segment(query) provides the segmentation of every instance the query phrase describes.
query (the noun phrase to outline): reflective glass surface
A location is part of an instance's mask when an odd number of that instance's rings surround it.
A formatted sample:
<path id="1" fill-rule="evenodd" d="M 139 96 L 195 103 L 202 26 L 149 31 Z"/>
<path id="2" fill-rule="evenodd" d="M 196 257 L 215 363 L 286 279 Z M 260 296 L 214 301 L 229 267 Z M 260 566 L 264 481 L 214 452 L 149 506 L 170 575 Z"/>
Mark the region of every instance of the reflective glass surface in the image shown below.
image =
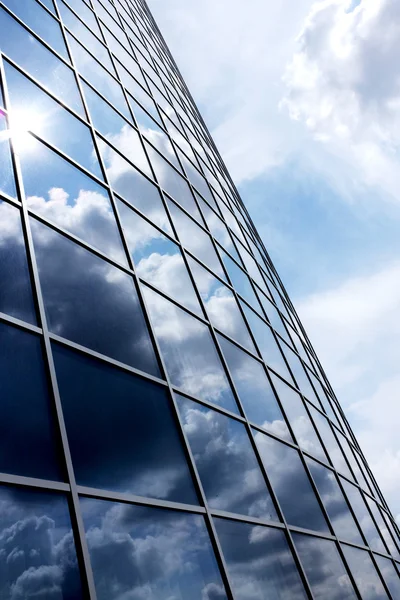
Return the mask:
<path id="1" fill-rule="evenodd" d="M 238 293 L 258 311 L 260 310 L 260 304 L 258 300 L 248 277 L 240 267 L 223 251 L 221 251 L 221 256 L 225 267 L 232 285 Z"/>
<path id="2" fill-rule="evenodd" d="M 61 61 L 14 19 L 0 7 L 0 49 L 8 56 L 28 72 L 64 102 L 83 116 L 83 108 L 73 71 Z"/>
<path id="3" fill-rule="evenodd" d="M 184 311 L 151 290 L 143 287 L 144 295 L 157 340 L 162 354 L 171 383 L 191 395 L 218 404 L 234 412 L 238 412 L 235 400 L 208 327 Z"/>
<path id="4" fill-rule="evenodd" d="M 0 437 L 0 472 L 54 480 L 62 479 L 64 475 L 59 457 L 58 438 L 55 420 L 55 412 L 49 391 L 43 359 L 41 341 L 39 337 L 0 322 L 0 388 L 1 406 Z"/>
<path id="5" fill-rule="evenodd" d="M 31 223 L 41 284 L 50 331 L 84 346 L 154 375 L 159 375 L 159 369 L 133 280 L 130 276 L 38 222 L 32 219 Z"/>
<path id="6" fill-rule="evenodd" d="M 278 500 L 288 524 L 308 529 L 313 529 L 319 531 L 330 532 L 321 510 L 307 474 L 301 461 L 298 451 L 260 432 L 254 430 L 254 437 L 271 484 L 277 496 Z M 296 502 L 293 501 L 294 489 L 296 494 Z"/>
<path id="7" fill-rule="evenodd" d="M 27 204 L 30 209 L 45 218 L 51 221 L 112 257 L 121 263 L 126 264 L 126 260 L 115 219 L 107 191 L 96 182 L 38 141 L 29 135 L 29 139 L 19 153 Z"/>
<path id="8" fill-rule="evenodd" d="M 196 504 L 197 498 L 165 388 L 54 344 L 53 349 L 57 376 L 77 483 L 86 486 L 145 496 Z M 76 373 L 75 377 L 71 379 L 71 373 Z"/>
<path id="9" fill-rule="evenodd" d="M 365 495 L 365 499 L 370 510 L 372 514 L 377 527 L 386 546 L 391 554 L 396 558 L 400 559 L 398 552 L 388 529 L 384 521 L 381 513 L 375 501 Z"/>
<path id="10" fill-rule="evenodd" d="M 231 583 L 236 600 L 299 600 L 307 598 L 305 591 L 283 531 L 276 529 L 221 519 L 214 519 L 214 521 L 227 566 Z"/>
<path id="11" fill-rule="evenodd" d="M 245 428 L 243 424 L 237 421 L 199 404 L 178 395 L 178 403 L 184 430 L 187 436 L 207 499 L 210 508 L 248 515 L 269 520 L 278 520 L 277 514 Z"/>
<path id="12" fill-rule="evenodd" d="M 12 197 L 15 197 L 16 191 L 13 173 L 13 169 L 11 160 L 10 147 L 9 141 L 11 134 L 5 115 L 0 108 L 0 191 Z"/>
<path id="13" fill-rule="evenodd" d="M 388 596 L 384 588 L 368 552 L 360 549 L 344 545 L 341 546 L 346 560 L 352 573 L 361 596 L 362 600 L 387 600 Z"/>
<path id="14" fill-rule="evenodd" d="M 45 600 L 83 600 L 85 596 L 81 588 L 80 577 L 67 499 L 63 495 L 5 486 L 0 486 L 0 502 L 2 509 L 0 515 L 0 598 L 14 600 L 39 598 Z"/>
<path id="15" fill-rule="evenodd" d="M 51 144 L 57 147 L 102 180 L 102 174 L 97 158 L 89 128 L 80 121 L 13 67 L 5 61 L 5 71 L 11 106 L 10 116 L 13 131 L 15 122 L 17 130 L 12 136 L 19 152 L 26 153 L 30 145 L 30 136 L 22 131 L 18 132 L 19 123 L 25 123 L 26 128 L 35 133 Z M 29 98 L 29 106 L 27 107 L 26 98 Z"/>
<path id="16" fill-rule="evenodd" d="M 255 353 L 255 349 L 233 293 L 219 280 L 197 262 L 193 259 L 189 259 L 189 265 L 195 280 L 197 288 L 203 300 L 210 321 L 213 325 L 251 351 Z"/>
<path id="17" fill-rule="evenodd" d="M 292 388 L 275 375 L 271 373 L 271 379 L 293 431 L 296 437 L 298 445 L 305 451 L 326 461 L 326 456 L 312 423 L 308 415 L 303 402 L 299 394 Z"/>
<path id="18" fill-rule="evenodd" d="M 312 417 L 317 427 L 330 459 L 336 469 L 351 479 L 353 479 L 353 477 L 342 452 L 334 435 L 328 420 L 318 411 L 309 405 L 309 409 Z"/>
<path id="19" fill-rule="evenodd" d="M 375 555 L 375 559 L 378 565 L 379 570 L 381 574 L 385 581 L 393 600 L 400 600 L 400 578 L 399 574 L 391 561 L 388 559 L 378 555 Z"/>
<path id="20" fill-rule="evenodd" d="M 383 542 L 373 521 L 363 498 L 363 496 L 359 489 L 343 479 L 343 484 L 344 490 L 356 516 L 361 527 L 361 529 L 368 543 L 372 549 L 382 552 L 386 552 Z"/>
<path id="21" fill-rule="evenodd" d="M 316 600 L 355 600 L 357 597 L 349 577 L 346 571 L 339 553 L 334 542 L 300 534 L 294 532 L 293 537 L 295 545 L 315 599 Z"/>
<path id="22" fill-rule="evenodd" d="M 335 533 L 340 539 L 347 540 L 356 544 L 363 545 L 364 543 L 358 528 L 336 478 L 334 473 L 313 460 L 306 458 L 306 462 L 309 468 L 320 496 L 327 512 Z"/>
<path id="23" fill-rule="evenodd" d="M 239 348 L 218 334 L 218 340 L 244 410 L 248 419 L 261 427 L 282 438 L 293 441 L 264 369 L 262 365 Z"/>
<path id="24" fill-rule="evenodd" d="M 0 311 L 30 323 L 36 324 L 36 317 L 27 259 L 19 210 L 4 201 L 0 201 Z"/>
<path id="25" fill-rule="evenodd" d="M 87 498 L 81 498 L 81 505 L 98 600 L 144 599 L 175 600 L 226 600 L 226 594 L 213 552 L 203 517 L 182 512 L 115 503 Z"/>

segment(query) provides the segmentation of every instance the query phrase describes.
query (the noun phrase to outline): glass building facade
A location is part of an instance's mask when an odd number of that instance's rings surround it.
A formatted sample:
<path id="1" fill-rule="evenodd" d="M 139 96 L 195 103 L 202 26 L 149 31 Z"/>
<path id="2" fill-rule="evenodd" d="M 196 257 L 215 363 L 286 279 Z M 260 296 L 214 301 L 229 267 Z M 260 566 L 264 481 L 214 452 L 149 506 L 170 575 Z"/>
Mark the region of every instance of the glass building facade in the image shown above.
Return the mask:
<path id="1" fill-rule="evenodd" d="M 146 5 L 142 0 L 0 0 L 0 448 L 0 600 L 205 600 L 400 599 L 400 542 L 398 529 L 285 290 Z"/>

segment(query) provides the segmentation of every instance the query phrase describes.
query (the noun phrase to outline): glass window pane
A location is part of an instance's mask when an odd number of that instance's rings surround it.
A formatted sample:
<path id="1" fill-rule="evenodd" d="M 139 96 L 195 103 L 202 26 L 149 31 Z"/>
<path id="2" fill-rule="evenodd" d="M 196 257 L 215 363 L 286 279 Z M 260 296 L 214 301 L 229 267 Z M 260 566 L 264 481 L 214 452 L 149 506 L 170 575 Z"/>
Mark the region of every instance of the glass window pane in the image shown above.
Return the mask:
<path id="1" fill-rule="evenodd" d="M 299 534 L 294 532 L 293 537 L 296 547 L 298 553 L 312 590 L 315 600 L 354 600 L 357 598 L 354 589 L 348 576 L 337 548 L 334 542 Z"/>
<path id="2" fill-rule="evenodd" d="M 91 133 L 88 127 L 80 121 L 13 67 L 5 60 L 5 71 L 11 106 L 10 116 L 15 124 L 16 132 L 12 126 L 11 136 L 19 149 L 23 152 L 25 148 L 29 148 L 30 142 L 30 135 L 23 131 L 23 127 L 37 134 L 51 144 L 56 146 L 72 158 L 101 179 L 103 178 L 94 147 Z M 27 104 L 26 98 L 29 98 L 29 104 Z"/>
<path id="3" fill-rule="evenodd" d="M 360 545 L 364 545 L 364 543 L 357 526 L 334 473 L 311 459 L 306 458 L 306 461 L 331 522 L 336 535 L 340 538 Z"/>
<path id="4" fill-rule="evenodd" d="M 57 430 L 54 418 L 52 400 L 50 396 L 43 359 L 40 339 L 34 335 L 1 323 L 0 328 L 0 392 L 2 411 L 0 430 L 0 472 L 39 478 L 57 480 L 63 479 L 64 473 L 59 463 Z"/>
<path id="5" fill-rule="evenodd" d="M 296 437 L 298 445 L 305 451 L 310 453 L 326 461 L 326 456 L 312 423 L 308 415 L 303 402 L 300 396 L 297 392 L 275 375 L 271 373 L 271 379 L 293 431 Z"/>
<path id="6" fill-rule="evenodd" d="M 162 509 L 115 503 L 87 498 L 81 498 L 81 504 L 98 600 L 146 599 L 175 600 L 224 600 L 227 598 L 204 521 L 202 516 Z"/>
<path id="7" fill-rule="evenodd" d="M 328 420 L 318 411 L 309 405 L 310 412 L 325 446 L 329 457 L 336 469 L 351 479 L 353 479 L 352 475 L 330 426 Z"/>
<path id="8" fill-rule="evenodd" d="M 53 348 L 57 377 L 77 483 L 82 485 L 174 501 L 197 504 L 197 498 L 165 388 L 55 344 Z"/>
<path id="9" fill-rule="evenodd" d="M 221 245 L 236 258 L 239 260 L 236 249 L 233 244 L 232 239 L 226 226 L 217 214 L 203 201 L 199 195 L 196 195 L 199 204 L 200 204 L 202 212 L 210 232 Z"/>
<path id="10" fill-rule="evenodd" d="M 9 141 L 11 134 L 4 112 L 0 108 L 0 191 L 12 197 L 16 197 L 16 191 L 13 170 L 11 159 L 10 146 Z"/>
<path id="11" fill-rule="evenodd" d="M 131 255 L 136 267 L 137 275 L 164 292 L 179 302 L 202 316 L 202 312 L 184 261 L 178 245 L 171 241 L 157 229 L 151 225 L 122 202 L 118 200 L 118 207 L 125 236 Z"/>
<path id="12" fill-rule="evenodd" d="M 157 376 L 159 375 L 159 369 L 132 277 L 43 225 L 32 219 L 31 223 L 43 295 L 50 331 L 84 346 Z"/>
<path id="13" fill-rule="evenodd" d="M 226 562 L 231 583 L 236 600 L 301 600 L 307 598 L 301 579 L 286 540 L 284 532 L 276 529 L 232 521 L 225 519 L 214 519 L 215 525 Z"/>
<path id="14" fill-rule="evenodd" d="M 0 201 L 0 311 L 25 321 L 36 324 L 36 313 L 33 299 L 23 233 L 19 210 L 5 202 Z"/>
<path id="15" fill-rule="evenodd" d="M 83 0 L 67 0 L 67 3 L 76 13 L 90 28 L 95 34 L 99 36 L 101 35 L 99 27 L 97 21 L 93 12 L 87 5 Z"/>
<path id="16" fill-rule="evenodd" d="M 136 102 L 139 102 L 154 119 L 160 122 L 160 119 L 153 100 L 146 90 L 141 87 L 133 78 L 129 90 Z M 131 106 L 132 98 L 128 93 L 128 101 Z"/>
<path id="17" fill-rule="evenodd" d="M 377 563 L 382 576 L 384 579 L 387 586 L 388 587 L 393 600 L 400 600 L 400 578 L 398 573 L 392 562 L 388 559 L 381 556 L 375 555 L 375 559 Z"/>
<path id="18" fill-rule="evenodd" d="M 189 258 L 189 265 L 196 283 L 197 288 L 201 295 L 209 318 L 214 327 L 218 328 L 227 335 L 233 338 L 246 348 L 255 353 L 255 348 L 237 304 L 236 300 L 231 290 L 193 259 Z"/>
<path id="19" fill-rule="evenodd" d="M 222 259 L 232 285 L 238 294 L 239 294 L 250 304 L 257 310 L 260 311 L 260 305 L 247 275 L 243 271 L 225 252 L 221 251 Z"/>
<path id="20" fill-rule="evenodd" d="M 126 264 L 126 258 L 107 191 L 93 180 L 61 157 L 31 136 L 29 142 L 19 154 L 27 204 L 30 209 L 46 219 L 52 221 L 69 232 L 81 238 L 121 263 Z"/>
<path id="21" fill-rule="evenodd" d="M 0 501 L 2 509 L 0 515 L 0 597 L 6 599 L 28 599 L 39 598 L 45 600 L 83 600 L 84 596 L 81 585 L 77 558 L 67 499 L 61 495 L 28 489 L 0 486 Z"/>
<path id="22" fill-rule="evenodd" d="M 30 28 L 54 49 L 66 59 L 69 60 L 62 34 L 60 27 L 57 21 L 34 0 L 24 0 L 24 3 L 19 0 L 1 0 L 5 5 Z"/>
<path id="23" fill-rule="evenodd" d="M 117 81 L 70 35 L 68 34 L 68 39 L 75 63 L 81 75 L 91 84 L 111 103 L 123 114 L 128 118 L 130 117 L 126 102 L 121 88 Z"/>
<path id="24" fill-rule="evenodd" d="M 329 532 L 328 528 L 307 474 L 302 463 L 298 451 L 268 436 L 254 430 L 254 436 L 266 471 L 288 524 L 308 529 L 313 529 L 319 531 Z M 293 495 L 295 489 L 296 497 L 295 502 Z"/>
<path id="25" fill-rule="evenodd" d="M 375 525 L 368 510 L 360 490 L 348 482 L 343 480 L 343 486 L 346 494 L 361 527 L 363 533 L 368 543 L 372 549 L 382 552 L 386 552 L 386 550 Z"/>
<path id="26" fill-rule="evenodd" d="M 242 302 L 242 306 L 246 317 L 259 348 L 262 357 L 268 366 L 290 381 L 291 377 L 278 346 L 276 339 L 275 339 L 269 326 L 255 313 Z"/>
<path id="27" fill-rule="evenodd" d="M 218 339 L 234 384 L 246 415 L 249 420 L 280 437 L 293 441 L 264 369 L 262 365 L 236 346 L 218 334 Z"/>
<path id="28" fill-rule="evenodd" d="M 248 515 L 269 520 L 278 520 L 276 512 L 266 484 L 249 439 L 245 426 L 241 423 L 206 407 L 178 395 L 178 403 L 184 429 L 188 438 L 206 497 L 210 508 Z"/>
<path id="29" fill-rule="evenodd" d="M 27 71 L 59 98 L 80 114 L 84 115 L 83 107 L 73 72 L 68 66 L 61 62 L 58 58 L 1 8 L 0 9 L 0 47 L 3 52 Z"/>
<path id="30" fill-rule="evenodd" d="M 183 245 L 191 252 L 195 255 L 220 277 L 225 278 L 224 273 L 216 252 L 207 233 L 197 226 L 195 222 L 191 219 L 172 202 L 168 202 L 168 206 L 172 216 L 173 221 L 179 237 Z"/>
<path id="31" fill-rule="evenodd" d="M 386 593 L 368 552 L 357 548 L 342 545 L 342 549 L 361 596 L 363 600 L 388 600 L 388 595 Z"/>
<path id="32" fill-rule="evenodd" d="M 237 405 L 208 327 L 201 322 L 148 288 L 143 286 L 143 290 L 155 333 L 166 367 L 171 383 L 191 395 L 218 404 L 234 412 L 238 412 Z"/>

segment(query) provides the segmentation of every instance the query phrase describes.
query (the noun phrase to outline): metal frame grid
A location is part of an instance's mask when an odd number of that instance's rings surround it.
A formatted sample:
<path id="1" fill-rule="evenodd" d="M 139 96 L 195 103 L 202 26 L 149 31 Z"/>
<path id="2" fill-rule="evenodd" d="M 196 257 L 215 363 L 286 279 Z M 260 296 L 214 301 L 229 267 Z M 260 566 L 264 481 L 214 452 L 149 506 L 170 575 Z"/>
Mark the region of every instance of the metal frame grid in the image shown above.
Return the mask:
<path id="1" fill-rule="evenodd" d="M 37 334 L 42 339 L 47 369 L 66 468 L 66 483 L 36 479 L 0 472 L 0 483 L 64 492 L 68 497 L 83 585 L 87 597 L 96 600 L 96 590 L 79 502 L 80 496 L 162 507 L 204 515 L 228 597 L 235 597 L 212 517 L 265 525 L 284 530 L 308 597 L 314 598 L 293 541 L 292 532 L 335 541 L 358 598 L 362 597 L 341 548 L 341 543 L 366 549 L 376 566 L 375 554 L 368 544 L 357 546 L 337 537 L 305 459 L 309 456 L 335 474 L 345 498 L 343 483 L 348 478 L 300 447 L 269 432 L 248 419 L 218 341 L 217 334 L 226 338 L 262 366 L 273 388 L 270 374 L 275 372 L 264 360 L 240 303 L 254 310 L 229 282 L 222 280 L 180 242 L 167 203 L 168 196 L 158 180 L 141 131 L 128 100 L 133 94 L 125 88 L 115 69 L 117 59 L 105 39 L 96 38 L 110 57 L 115 73 L 109 73 L 121 90 L 130 114 L 130 121 L 78 72 L 67 34 L 82 43 L 62 22 L 59 6 L 64 0 L 54 0 L 54 14 L 39 0 L 32 0 L 59 23 L 70 60 L 70 64 L 0 1 L 0 10 L 9 13 L 61 62 L 68 65 L 74 75 L 86 115 L 86 120 L 56 97 L 9 56 L 3 53 L 0 60 L 1 87 L 5 103 L 4 115 L 12 117 L 3 62 L 4 58 L 81 122 L 88 126 L 94 142 L 104 181 L 99 180 L 66 154 L 38 136 L 31 133 L 66 161 L 102 185 L 109 192 L 112 208 L 129 266 L 122 265 L 88 243 L 36 213 L 27 204 L 19 156 L 12 137 L 10 143 L 17 193 L 17 199 L 0 192 L 0 199 L 20 209 L 28 260 L 40 326 L 35 326 L 0 312 L 0 321 Z M 246 252 L 254 259 L 260 280 L 256 282 L 242 263 L 226 249 L 230 257 L 248 278 L 256 298 L 264 294 L 273 306 L 287 336 L 274 330 L 263 307 L 257 313 L 269 327 L 289 372 L 296 378 L 287 355 L 292 351 L 297 357 L 315 397 L 292 382 L 287 384 L 299 393 L 305 412 L 313 423 L 310 406 L 324 417 L 341 449 L 340 436 L 346 436 L 353 451 L 353 458 L 366 481 L 361 487 L 354 472 L 354 480 L 349 480 L 363 495 L 376 501 L 377 510 L 391 526 L 393 543 L 400 549 L 399 531 L 377 485 L 283 285 L 205 125 L 151 14 L 142 0 L 97 0 L 92 7 L 91 0 L 81 0 L 86 9 L 90 10 L 100 30 L 113 28 L 126 36 L 127 45 L 122 46 L 130 55 L 147 87 L 146 91 L 153 100 L 164 134 L 173 148 L 178 148 L 200 173 L 216 205 L 207 205 L 227 225 L 230 238 L 238 256 Z M 52 341 L 163 386 L 168 391 L 191 472 L 202 504 L 189 505 L 80 486 L 76 482 L 51 348 Z M 120 218 L 116 199 L 130 205 L 113 190 L 96 139 L 107 141 L 94 127 L 82 88 L 83 81 L 94 90 L 137 132 L 142 147 L 152 169 L 153 178 L 176 237 L 161 232 L 178 246 L 202 311 L 207 316 L 205 303 L 196 285 L 188 260 L 193 259 L 225 285 L 233 295 L 256 350 L 255 354 L 218 329 L 205 317 L 201 317 L 137 275 Z M 29 221 L 32 217 L 131 276 L 136 284 L 141 305 L 162 371 L 162 378 L 155 377 L 52 333 L 49 329 Z M 180 420 L 175 393 L 188 397 L 244 425 L 281 522 L 271 522 L 210 508 L 202 484 L 188 440 Z M 207 326 L 239 407 L 239 415 L 200 398 L 193 398 L 171 383 L 142 292 L 143 285 L 148 287 Z M 252 430 L 258 431 L 296 449 L 330 531 L 326 534 L 288 525 L 255 443 Z M 200 224 L 180 203 L 178 208 L 208 236 L 218 257 L 221 245 L 204 224 Z M 200 215 L 202 211 L 193 190 L 194 185 L 175 151 L 182 176 L 188 185 Z M 172 122 L 190 150 L 190 158 L 174 139 L 167 124 Z M 330 456 L 318 427 L 314 424 L 315 432 L 325 452 Z M 327 414 L 318 394 L 325 394 L 324 400 L 334 416 L 335 421 Z M 82 26 L 86 28 L 84 19 L 65 1 Z M 355 465 L 342 450 L 351 474 Z M 367 510 L 378 532 L 380 528 L 366 503 Z M 157 228 L 146 215 L 135 209 L 140 216 Z M 285 414 L 279 395 L 274 392 L 280 409 Z M 288 429 L 296 441 L 290 421 L 286 416 Z M 377 569 L 389 598 L 393 597 Z M 349 504 L 353 519 L 358 523 L 354 510 Z M 233 230 L 223 215 L 228 213 Z M 116 147 L 112 149 L 130 162 Z M 389 553 L 385 555 L 400 567 Z M 95 61 L 99 60 L 85 47 Z"/>

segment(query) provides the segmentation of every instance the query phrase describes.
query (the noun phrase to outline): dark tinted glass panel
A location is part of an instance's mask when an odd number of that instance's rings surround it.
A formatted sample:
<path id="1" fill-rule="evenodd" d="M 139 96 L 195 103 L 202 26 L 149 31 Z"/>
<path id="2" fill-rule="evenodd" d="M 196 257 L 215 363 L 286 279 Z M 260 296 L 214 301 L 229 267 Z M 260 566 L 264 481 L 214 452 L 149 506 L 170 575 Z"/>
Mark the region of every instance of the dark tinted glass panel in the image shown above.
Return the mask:
<path id="1" fill-rule="evenodd" d="M 54 344 L 54 353 L 57 376 L 75 472 L 78 484 L 145 496 L 190 503 L 198 503 L 165 388 Z"/>
<path id="2" fill-rule="evenodd" d="M 175 600 L 226 600 L 226 594 L 213 552 L 203 517 L 174 511 L 81 498 L 81 504 L 98 600 L 146 599 Z"/>
<path id="3" fill-rule="evenodd" d="M 297 392 L 272 373 L 271 378 L 274 386 L 293 431 L 296 437 L 298 445 L 304 450 L 326 461 L 326 456 L 312 423 L 305 408 L 303 401 Z"/>
<path id="4" fill-rule="evenodd" d="M 0 311 L 30 323 L 36 323 L 36 318 L 24 241 L 19 209 L 0 201 Z"/>
<path id="5" fill-rule="evenodd" d="M 0 472 L 54 480 L 62 479 L 63 475 L 58 458 L 58 444 L 56 424 L 44 366 L 40 339 L 36 336 L 0 323 L 0 386 L 1 408 L 0 435 Z"/>
<path id="6" fill-rule="evenodd" d="M 259 432 L 254 431 L 254 436 L 266 471 L 288 524 L 308 529 L 328 532 L 329 530 L 319 505 L 307 474 L 301 461 L 299 454 L 296 450 L 269 437 Z M 293 497 L 294 489 L 296 494 L 295 502 Z"/>
<path id="7" fill-rule="evenodd" d="M 41 83 L 78 113 L 83 114 L 83 109 L 76 82 L 73 72 L 42 44 L 37 40 L 24 28 L 2 9 L 0 7 L 0 47 L 3 52 L 25 69 Z"/>
<path id="8" fill-rule="evenodd" d="M 372 549 L 383 552 L 387 552 L 382 540 L 368 510 L 360 490 L 348 482 L 343 480 L 343 485 L 345 492 L 361 527 L 363 533 L 368 543 Z"/>
<path id="9" fill-rule="evenodd" d="M 357 597 L 346 571 L 336 546 L 334 542 L 295 533 L 293 536 L 297 551 L 311 587 L 315 600 L 355 600 Z"/>
<path id="10" fill-rule="evenodd" d="M 400 577 L 396 569 L 391 561 L 381 556 L 375 555 L 375 559 L 377 563 L 382 576 L 389 590 L 393 600 L 400 600 Z"/>
<path id="11" fill-rule="evenodd" d="M 269 326 L 249 308 L 242 302 L 243 309 L 262 356 L 267 365 L 289 380 L 292 379 L 290 375 L 276 341 Z"/>
<path id="12" fill-rule="evenodd" d="M 0 108 L 0 191 L 10 196 L 15 197 L 16 193 L 10 150 L 9 140 L 12 134 L 8 126 L 5 115 Z"/>
<path id="13" fill-rule="evenodd" d="M 189 259 L 189 264 L 195 280 L 197 288 L 200 293 L 210 320 L 213 325 L 251 351 L 255 353 L 255 349 L 233 293 L 229 288 L 193 259 Z"/>
<path id="14" fill-rule="evenodd" d="M 193 311 L 202 314 L 198 301 L 179 247 L 122 202 L 118 201 L 118 206 L 128 246 L 135 264 L 137 275 L 164 292 Z"/>
<path id="15" fill-rule="evenodd" d="M 301 579 L 286 540 L 284 532 L 280 530 L 221 519 L 214 519 L 215 524 L 227 566 L 231 583 L 236 600 L 299 600 L 307 598 Z"/>
<path id="16" fill-rule="evenodd" d="M 220 405 L 230 410 L 238 412 L 235 400 L 209 330 L 207 326 L 148 288 L 144 288 L 145 297 L 159 346 L 161 350 L 171 383 L 189 394 Z"/>
<path id="17" fill-rule="evenodd" d="M 354 578 L 359 591 L 363 600 L 387 600 L 388 596 L 379 577 L 371 558 L 368 552 L 357 548 L 342 545 L 342 549 L 346 560 Z"/>
<path id="18" fill-rule="evenodd" d="M 0 597 L 5 600 L 12 599 L 74 600 L 83 600 L 84 596 L 81 586 L 76 553 L 67 500 L 60 495 L 0 486 L 0 501 L 2 509 L 0 515 Z"/>
<path id="19" fill-rule="evenodd" d="M 62 56 L 68 60 L 68 56 L 60 27 L 57 21 L 34 0 L 24 0 L 22 3 L 21 0 L 2 0 L 5 5 L 29 27 Z"/>
<path id="20" fill-rule="evenodd" d="M 93 180 L 29 135 L 29 144 L 19 153 L 27 203 L 29 208 L 41 216 L 53 222 L 119 261 L 126 264 L 126 260 L 115 219 L 107 191 Z"/>
<path id="21" fill-rule="evenodd" d="M 32 228 L 41 283 L 49 326 L 52 332 L 118 360 L 155 375 L 160 375 L 157 362 L 138 298 L 133 279 L 128 275 L 41 224 L 32 220 Z"/>
<path id="22" fill-rule="evenodd" d="M 264 369 L 262 365 L 229 341 L 219 335 L 218 339 L 220 344 L 237 392 L 247 417 L 251 421 L 278 436 L 293 441 Z"/>
<path id="23" fill-rule="evenodd" d="M 208 408 L 179 396 L 178 402 L 184 429 L 188 438 L 205 493 L 210 507 L 215 509 L 244 514 L 269 520 L 277 520 L 278 518 L 266 484 L 252 447 L 246 430 L 243 424 Z"/>
<path id="24" fill-rule="evenodd" d="M 336 478 L 334 473 L 313 460 L 306 458 L 306 461 L 318 490 L 333 527 L 336 535 L 340 538 L 358 544 L 363 545 L 364 543 L 358 528 Z"/>
<path id="25" fill-rule="evenodd" d="M 21 133 L 13 136 L 18 149 L 30 148 L 30 136 L 22 131 L 24 126 L 60 149 L 98 177 L 102 179 L 102 175 L 93 144 L 93 140 L 89 128 L 80 121 L 13 67 L 5 61 L 5 69 L 12 110 L 11 114 L 14 121 L 21 128 Z M 29 98 L 29 104 L 27 104 L 26 98 Z"/>

